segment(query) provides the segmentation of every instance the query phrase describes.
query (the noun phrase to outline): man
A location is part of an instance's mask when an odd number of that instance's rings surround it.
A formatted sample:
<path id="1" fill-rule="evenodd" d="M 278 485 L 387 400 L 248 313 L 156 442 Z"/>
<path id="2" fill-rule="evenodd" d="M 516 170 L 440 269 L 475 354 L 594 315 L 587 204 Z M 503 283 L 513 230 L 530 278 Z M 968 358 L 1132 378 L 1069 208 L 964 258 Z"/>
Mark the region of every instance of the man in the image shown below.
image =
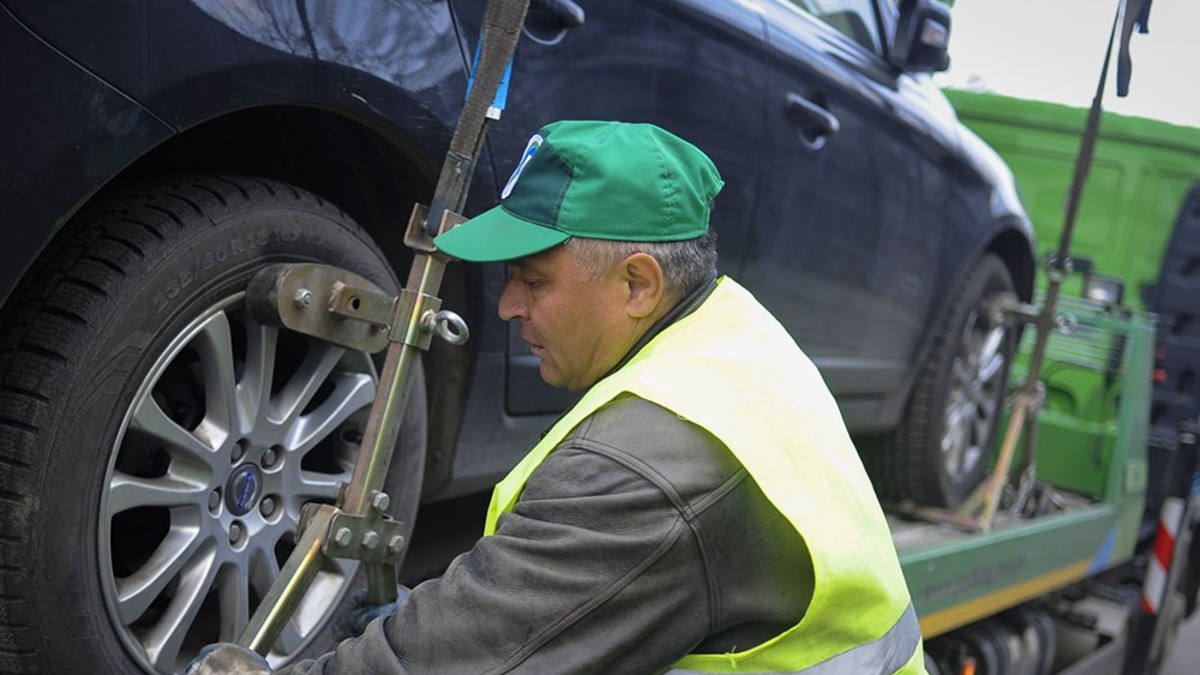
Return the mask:
<path id="1" fill-rule="evenodd" d="M 508 261 L 509 277 L 498 306 L 502 319 L 518 321 L 548 383 L 586 393 L 495 490 L 481 542 L 453 562 L 443 577 L 417 587 L 403 606 L 330 654 L 284 670 L 291 675 L 363 673 L 622 673 L 689 672 L 922 673 L 921 637 L 884 518 L 831 396 L 816 370 L 778 323 L 740 285 L 715 273 L 715 238 L 708 228 L 710 206 L 722 183 L 714 164 L 694 146 L 652 125 L 559 121 L 535 134 L 496 207 L 435 240 L 441 251 L 468 261 Z"/>

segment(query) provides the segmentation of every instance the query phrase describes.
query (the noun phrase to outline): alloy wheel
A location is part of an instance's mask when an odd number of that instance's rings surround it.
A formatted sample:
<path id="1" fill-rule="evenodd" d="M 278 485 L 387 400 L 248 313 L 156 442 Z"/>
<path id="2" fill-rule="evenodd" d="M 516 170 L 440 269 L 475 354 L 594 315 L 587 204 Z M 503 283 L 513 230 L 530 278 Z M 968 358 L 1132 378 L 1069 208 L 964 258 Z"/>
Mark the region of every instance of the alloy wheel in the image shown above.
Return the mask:
<path id="1" fill-rule="evenodd" d="M 978 307 L 969 313 L 959 340 L 958 348 L 952 362 L 950 388 L 946 406 L 942 437 L 940 443 L 944 467 L 947 474 L 953 476 L 970 474 L 980 462 L 986 461 L 987 444 L 997 420 L 1008 359 L 1006 345 L 1009 330 L 1001 323 L 995 326 Z"/>
<path id="2" fill-rule="evenodd" d="M 204 643 L 235 640 L 262 597 L 266 595 L 293 546 L 293 537 L 304 502 L 334 502 L 339 484 L 350 479 L 366 408 L 372 403 L 378 377 L 369 356 L 256 323 L 244 309 L 240 292 L 209 308 L 188 325 L 155 361 L 126 413 L 103 485 L 99 534 L 102 583 L 107 608 L 122 640 L 147 668 L 162 673 L 178 672 Z M 273 666 L 287 661 L 312 641 L 350 586 L 358 563 L 332 559 L 327 562 L 269 656 Z"/>

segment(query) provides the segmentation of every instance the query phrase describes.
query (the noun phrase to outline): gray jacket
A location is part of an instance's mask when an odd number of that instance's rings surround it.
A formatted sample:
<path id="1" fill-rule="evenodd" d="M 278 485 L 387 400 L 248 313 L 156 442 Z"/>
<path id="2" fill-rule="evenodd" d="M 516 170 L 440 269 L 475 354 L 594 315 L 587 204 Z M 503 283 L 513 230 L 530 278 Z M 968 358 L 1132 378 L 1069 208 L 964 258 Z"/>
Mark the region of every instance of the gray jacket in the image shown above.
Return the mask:
<path id="1" fill-rule="evenodd" d="M 724 445 L 707 432 L 648 401 L 630 396 L 614 401 L 587 419 L 533 472 L 513 512 L 500 518 L 496 533 L 453 561 L 443 577 L 419 585 L 397 614 L 372 622 L 361 638 L 342 643 L 335 652 L 284 670 L 289 675 L 534 673 L 651 673 L 663 671 L 688 652 L 743 651 L 789 628 L 801 618 L 811 596 L 812 570 L 804 544 Z"/>

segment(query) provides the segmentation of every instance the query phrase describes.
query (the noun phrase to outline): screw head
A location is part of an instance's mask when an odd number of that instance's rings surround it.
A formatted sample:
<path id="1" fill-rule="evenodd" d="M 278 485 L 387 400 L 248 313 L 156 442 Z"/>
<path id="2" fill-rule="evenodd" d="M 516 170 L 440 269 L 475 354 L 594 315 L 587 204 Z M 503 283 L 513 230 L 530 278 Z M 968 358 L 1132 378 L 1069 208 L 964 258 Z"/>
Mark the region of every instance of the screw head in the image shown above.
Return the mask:
<path id="1" fill-rule="evenodd" d="M 391 538 L 388 545 L 389 549 L 394 553 L 399 554 L 403 549 L 405 544 L 405 540 L 403 536 L 397 535 Z"/>
<path id="2" fill-rule="evenodd" d="M 341 527 L 336 532 L 334 536 L 334 541 L 340 546 L 344 547 L 349 545 L 352 539 L 353 534 L 348 527 Z"/>
<path id="3" fill-rule="evenodd" d="M 275 464 L 278 458 L 278 454 L 274 448 L 269 448 L 264 453 L 261 460 L 261 464 L 263 468 L 268 468 Z"/>
<path id="4" fill-rule="evenodd" d="M 272 497 L 268 496 L 262 499 L 260 503 L 260 512 L 265 517 L 269 517 L 274 513 L 276 506 L 275 500 Z"/>
<path id="5" fill-rule="evenodd" d="M 369 531 L 363 535 L 362 546 L 369 550 L 373 550 L 378 547 L 380 540 L 379 534 L 374 531 Z"/>
<path id="6" fill-rule="evenodd" d="M 245 446 L 244 441 L 240 441 L 234 445 L 231 452 L 231 460 L 236 463 L 238 461 L 245 455 Z"/>
<path id="7" fill-rule="evenodd" d="M 377 511 L 382 513 L 387 510 L 390 505 L 390 498 L 386 493 L 376 492 L 372 498 L 371 506 Z"/>
<path id="8" fill-rule="evenodd" d="M 219 509 L 222 499 L 220 488 L 214 490 L 210 494 L 208 501 L 208 507 L 211 512 L 216 513 Z"/>
<path id="9" fill-rule="evenodd" d="M 229 540 L 231 544 L 237 543 L 241 539 L 242 533 L 242 526 L 237 522 L 235 522 L 230 525 L 229 532 Z"/>
<path id="10" fill-rule="evenodd" d="M 305 288 L 300 288 L 295 292 L 294 300 L 296 307 L 302 309 L 311 305 L 313 298 L 313 292 Z"/>

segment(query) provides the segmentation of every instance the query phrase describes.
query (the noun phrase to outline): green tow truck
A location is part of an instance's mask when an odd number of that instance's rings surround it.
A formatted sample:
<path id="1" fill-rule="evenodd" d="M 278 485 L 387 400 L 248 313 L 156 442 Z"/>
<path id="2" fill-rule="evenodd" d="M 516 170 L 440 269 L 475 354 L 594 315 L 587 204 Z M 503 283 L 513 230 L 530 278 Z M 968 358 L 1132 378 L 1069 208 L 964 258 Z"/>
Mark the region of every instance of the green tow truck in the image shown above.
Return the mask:
<path id="1" fill-rule="evenodd" d="M 1024 495 L 1010 485 L 990 531 L 966 527 L 947 519 L 890 516 L 894 537 L 924 635 L 932 673 L 1148 673 L 1163 660 L 1181 620 L 1196 607 L 1193 578 L 1199 561 L 1190 555 L 1195 505 L 1191 495 L 1197 449 L 1194 428 L 1183 426 L 1172 448 L 1172 460 L 1152 484 L 1147 455 L 1155 328 L 1152 316 L 1079 298 L 1059 303 L 1062 331 L 1049 338 L 1044 372 L 1045 402 L 1036 424 L 1036 480 Z M 1153 554 L 1167 546 L 1154 527 L 1143 526 L 1149 514 L 1152 526 L 1161 510 L 1175 536 L 1163 559 Z"/>
<path id="2" fill-rule="evenodd" d="M 1036 330 L 1026 330 L 1012 379 L 1019 382 L 1029 369 L 1041 376 L 1036 421 L 1018 430 L 1013 471 L 1005 458 L 995 461 L 994 481 L 1004 486 L 995 519 L 981 521 L 968 506 L 952 514 L 903 504 L 890 506 L 893 534 L 925 638 L 929 673 L 947 674 L 1154 673 L 1165 661 L 1181 622 L 1196 611 L 1200 572 L 1198 525 L 1197 434 L 1200 424 L 1200 153 L 1200 130 L 1099 112 L 1103 78 L 1091 116 L 1088 111 L 982 93 L 947 91 L 961 119 L 1002 155 L 1013 171 L 1044 251 L 1081 217 L 1068 262 L 1049 260 L 1039 296 L 1055 310 L 1042 361 L 1033 368 Z M 1122 34 L 1123 54 L 1134 22 L 1131 14 Z M 1064 195 L 1068 196 L 1067 225 L 1062 224 Z M 1071 181 L 1071 164 L 1086 168 Z"/>

